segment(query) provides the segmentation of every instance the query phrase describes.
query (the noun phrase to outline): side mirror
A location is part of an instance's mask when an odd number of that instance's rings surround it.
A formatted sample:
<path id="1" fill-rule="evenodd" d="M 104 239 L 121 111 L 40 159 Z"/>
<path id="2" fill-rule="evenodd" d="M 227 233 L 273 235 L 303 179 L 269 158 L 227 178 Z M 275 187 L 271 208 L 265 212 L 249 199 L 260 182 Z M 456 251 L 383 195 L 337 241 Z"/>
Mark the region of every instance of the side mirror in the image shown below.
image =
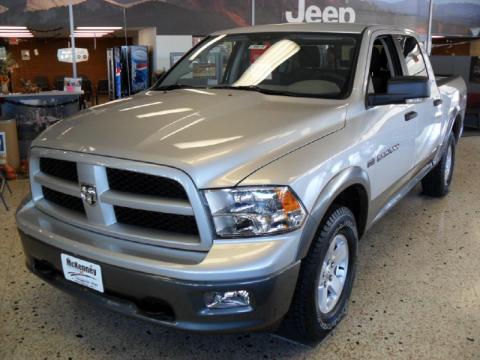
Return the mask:
<path id="1" fill-rule="evenodd" d="M 368 106 L 374 106 L 392 104 L 404 104 L 409 99 L 427 98 L 430 97 L 430 88 L 428 78 L 426 77 L 403 76 L 401 77 L 396 77 L 392 78 L 388 81 L 386 94 L 368 94 Z"/>

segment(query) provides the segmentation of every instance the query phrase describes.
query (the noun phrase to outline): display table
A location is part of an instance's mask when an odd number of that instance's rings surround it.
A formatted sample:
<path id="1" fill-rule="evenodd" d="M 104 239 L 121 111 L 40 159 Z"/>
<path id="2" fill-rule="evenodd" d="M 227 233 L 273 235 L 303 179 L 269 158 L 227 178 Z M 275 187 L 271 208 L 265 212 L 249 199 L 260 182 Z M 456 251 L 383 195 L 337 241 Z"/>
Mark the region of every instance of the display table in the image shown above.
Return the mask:
<path id="1" fill-rule="evenodd" d="M 83 91 L 79 92 L 49 91 L 29 94 L 18 94 L 0 95 L 0 103 L 1 115 L 0 122 L 3 119 L 16 119 L 17 124 L 20 158 L 24 159 L 28 157 L 28 150 L 33 139 L 42 131 L 49 126 L 62 119 L 72 115 L 81 109 L 83 95 Z"/>

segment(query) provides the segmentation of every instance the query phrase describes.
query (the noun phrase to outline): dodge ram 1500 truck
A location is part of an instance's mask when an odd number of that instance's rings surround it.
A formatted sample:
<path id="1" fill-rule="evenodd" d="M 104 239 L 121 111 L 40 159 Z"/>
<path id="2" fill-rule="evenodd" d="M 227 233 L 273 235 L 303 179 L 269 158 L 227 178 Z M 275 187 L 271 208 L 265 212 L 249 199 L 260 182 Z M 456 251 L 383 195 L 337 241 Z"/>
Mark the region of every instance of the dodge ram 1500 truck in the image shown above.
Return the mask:
<path id="1" fill-rule="evenodd" d="M 372 225 L 421 180 L 424 194 L 441 197 L 448 192 L 454 166 L 455 146 L 461 136 L 467 90 L 462 78 L 435 79 L 428 57 L 412 31 L 388 26 L 314 24 L 270 25 L 216 32 L 192 49 L 148 91 L 88 109 L 47 129 L 32 143 L 30 163 L 31 196 L 20 205 L 16 218 L 29 270 L 57 287 L 115 310 L 172 327 L 201 332 L 227 332 L 271 329 L 287 316 L 297 335 L 313 340 L 323 337 L 344 315 L 354 279 L 358 241 Z"/>

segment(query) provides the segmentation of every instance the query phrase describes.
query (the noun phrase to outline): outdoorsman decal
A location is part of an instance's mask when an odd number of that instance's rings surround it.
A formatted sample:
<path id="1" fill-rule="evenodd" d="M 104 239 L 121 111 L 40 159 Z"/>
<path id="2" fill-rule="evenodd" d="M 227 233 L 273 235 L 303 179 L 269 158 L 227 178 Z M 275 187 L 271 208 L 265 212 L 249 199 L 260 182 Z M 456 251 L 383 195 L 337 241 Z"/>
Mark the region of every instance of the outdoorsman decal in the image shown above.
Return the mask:
<path id="1" fill-rule="evenodd" d="M 294 15 L 294 11 L 286 11 L 285 14 L 287 22 L 291 23 L 306 22 L 340 23 L 355 23 L 356 14 L 354 9 L 350 7 L 341 7 L 327 6 L 322 10 L 319 6 L 313 5 L 306 7 L 306 0 L 298 0 L 297 16 Z"/>
<path id="2" fill-rule="evenodd" d="M 400 145 L 401 144 L 395 144 L 395 145 L 387 149 L 381 153 L 377 155 L 377 160 L 376 158 L 377 163 L 384 159 L 384 158 L 388 156 L 394 152 L 399 149 Z"/>
<path id="3" fill-rule="evenodd" d="M 400 144 L 396 143 L 398 144 L 393 145 L 377 155 L 377 156 L 368 160 L 367 164 L 367 168 L 369 168 L 373 166 L 391 154 L 399 149 L 400 145 Z"/>

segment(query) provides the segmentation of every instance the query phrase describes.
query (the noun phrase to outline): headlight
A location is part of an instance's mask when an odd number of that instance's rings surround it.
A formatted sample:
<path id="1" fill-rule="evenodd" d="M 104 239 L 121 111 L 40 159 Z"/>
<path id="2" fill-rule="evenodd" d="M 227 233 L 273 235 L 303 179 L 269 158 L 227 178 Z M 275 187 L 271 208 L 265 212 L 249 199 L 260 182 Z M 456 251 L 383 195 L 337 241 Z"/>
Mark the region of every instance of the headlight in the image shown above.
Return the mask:
<path id="1" fill-rule="evenodd" d="M 280 233 L 297 229 L 302 225 L 306 215 L 306 211 L 291 190 L 287 187 L 240 187 L 232 189 L 208 190 L 204 192 L 213 217 L 217 235 L 224 237 L 236 237 L 257 236 Z"/>

